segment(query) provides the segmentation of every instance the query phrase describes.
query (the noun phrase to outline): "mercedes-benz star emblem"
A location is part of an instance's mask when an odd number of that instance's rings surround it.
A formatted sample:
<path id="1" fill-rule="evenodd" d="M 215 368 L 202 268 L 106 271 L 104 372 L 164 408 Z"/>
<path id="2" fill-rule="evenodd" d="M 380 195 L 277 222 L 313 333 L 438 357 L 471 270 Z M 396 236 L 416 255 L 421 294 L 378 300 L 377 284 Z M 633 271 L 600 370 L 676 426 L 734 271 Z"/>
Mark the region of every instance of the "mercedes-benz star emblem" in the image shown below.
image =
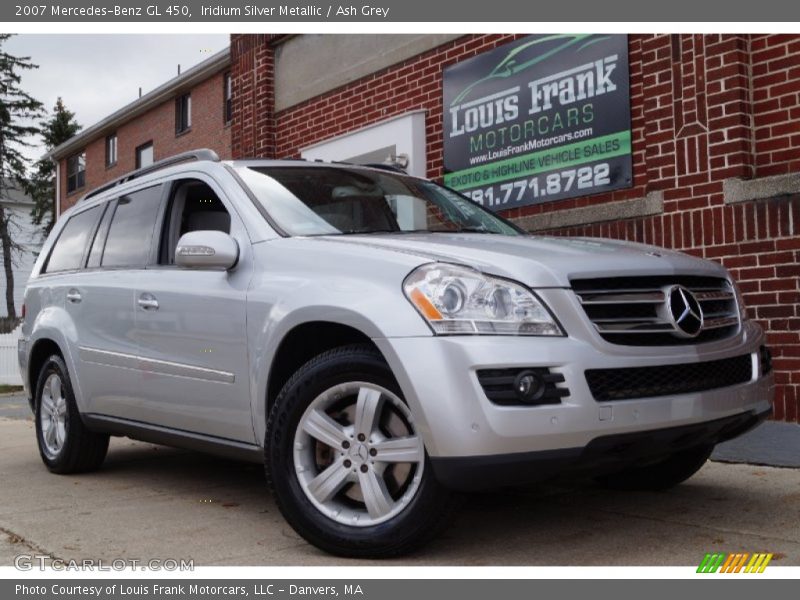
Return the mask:
<path id="1" fill-rule="evenodd" d="M 694 338 L 703 330 L 703 314 L 702 309 L 697 299 L 691 291 L 679 285 L 674 285 L 667 290 L 667 306 L 669 314 L 675 327 L 674 335 L 686 338 Z"/>

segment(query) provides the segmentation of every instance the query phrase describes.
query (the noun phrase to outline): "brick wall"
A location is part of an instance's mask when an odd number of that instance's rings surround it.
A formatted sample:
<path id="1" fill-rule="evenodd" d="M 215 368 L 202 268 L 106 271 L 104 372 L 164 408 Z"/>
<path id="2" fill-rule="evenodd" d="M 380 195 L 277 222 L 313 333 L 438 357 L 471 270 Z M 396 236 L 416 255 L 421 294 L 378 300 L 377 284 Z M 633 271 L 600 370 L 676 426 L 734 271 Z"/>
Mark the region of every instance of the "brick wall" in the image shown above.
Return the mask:
<path id="1" fill-rule="evenodd" d="M 86 147 L 86 185 L 71 194 L 67 194 L 66 159 L 60 161 L 61 188 L 60 192 L 62 212 L 68 208 L 87 191 L 135 169 L 135 148 L 152 140 L 154 147 L 154 156 L 156 160 L 196 148 L 209 148 L 214 150 L 222 157 L 231 158 L 231 125 L 225 126 L 223 112 L 223 73 L 220 72 L 192 88 L 192 126 L 190 130 L 179 135 L 175 135 L 175 100 L 171 99 L 117 128 L 118 144 L 118 158 L 116 166 L 105 168 L 105 136 L 94 139 Z"/>
<path id="2" fill-rule="evenodd" d="M 797 98 L 800 91 L 800 35 L 754 35 L 751 40 L 752 72 L 752 86 L 754 143 L 753 150 L 756 172 L 758 176 L 788 173 L 797 173 L 800 169 L 800 103 Z"/>
<path id="3" fill-rule="evenodd" d="M 633 188 L 507 211 L 505 216 L 528 223 L 539 214 L 644 197 L 653 191 L 663 194 L 663 213 L 650 217 L 570 227 L 549 232 L 558 235 L 588 235 L 632 240 L 674 248 L 723 263 L 739 281 L 752 316 L 764 326 L 774 353 L 778 389 L 775 407 L 775 419 L 797 422 L 800 399 L 800 196 L 789 194 L 767 196 L 740 203 L 726 203 L 725 181 L 800 173 L 800 36 L 758 35 L 633 35 L 629 37 L 634 177 Z M 270 36 L 233 36 L 232 44 L 240 46 L 243 58 L 233 70 L 242 89 L 235 92 L 236 106 L 242 117 L 234 123 L 233 156 L 255 155 L 296 158 L 301 148 L 414 109 L 426 109 L 428 177 L 442 177 L 442 68 L 515 38 L 509 35 L 468 35 L 338 89 L 272 115 L 272 53 Z"/>
<path id="4" fill-rule="evenodd" d="M 269 34 L 243 35 L 233 34 L 231 38 L 231 51 L 232 65 L 231 70 L 233 94 L 233 138 L 232 153 L 235 158 L 266 156 L 275 156 L 274 81 L 274 54 L 271 42 L 275 36 Z"/>

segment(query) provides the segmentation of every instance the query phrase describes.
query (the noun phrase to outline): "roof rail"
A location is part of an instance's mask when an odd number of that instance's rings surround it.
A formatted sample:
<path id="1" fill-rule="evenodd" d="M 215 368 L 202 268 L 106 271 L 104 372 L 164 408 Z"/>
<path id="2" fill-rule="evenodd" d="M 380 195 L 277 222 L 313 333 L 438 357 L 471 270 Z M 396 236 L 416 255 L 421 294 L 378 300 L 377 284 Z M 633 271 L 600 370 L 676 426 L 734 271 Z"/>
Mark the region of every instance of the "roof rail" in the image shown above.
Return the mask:
<path id="1" fill-rule="evenodd" d="M 185 162 L 206 160 L 219 163 L 220 159 L 216 152 L 210 149 L 197 149 L 165 158 L 146 166 L 130 172 L 94 189 L 82 197 L 79 202 L 86 200 L 112 188 L 152 172 Z"/>
<path id="2" fill-rule="evenodd" d="M 408 174 L 406 170 L 400 166 L 396 164 L 384 163 L 366 163 L 359 166 L 361 166 L 388 171 L 404 174 Z"/>

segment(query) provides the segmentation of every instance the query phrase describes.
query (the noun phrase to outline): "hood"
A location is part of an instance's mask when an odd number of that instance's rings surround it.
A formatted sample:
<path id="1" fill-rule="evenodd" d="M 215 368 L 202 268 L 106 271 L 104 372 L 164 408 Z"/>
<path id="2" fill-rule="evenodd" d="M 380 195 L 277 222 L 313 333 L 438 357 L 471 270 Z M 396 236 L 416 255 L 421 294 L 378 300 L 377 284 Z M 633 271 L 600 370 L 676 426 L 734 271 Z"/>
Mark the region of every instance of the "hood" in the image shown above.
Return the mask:
<path id="1" fill-rule="evenodd" d="M 512 236 L 464 233 L 410 233 L 406 234 L 378 234 L 318 237 L 313 239 L 339 244 L 348 244 L 415 255 L 426 261 L 450 262 L 473 267 L 483 272 L 513 279 L 532 287 L 569 287 L 571 278 L 655 275 L 703 275 L 727 277 L 727 271 L 718 264 L 674 251 L 632 242 L 594 238 L 575 238 L 543 236 Z"/>

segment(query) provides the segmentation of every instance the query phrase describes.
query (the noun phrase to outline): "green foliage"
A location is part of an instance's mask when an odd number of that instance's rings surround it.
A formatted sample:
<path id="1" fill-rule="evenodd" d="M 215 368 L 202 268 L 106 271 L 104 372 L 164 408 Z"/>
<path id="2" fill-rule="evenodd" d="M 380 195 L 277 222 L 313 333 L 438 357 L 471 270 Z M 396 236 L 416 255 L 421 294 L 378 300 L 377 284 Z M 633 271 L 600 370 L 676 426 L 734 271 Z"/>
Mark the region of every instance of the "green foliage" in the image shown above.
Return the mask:
<path id="1" fill-rule="evenodd" d="M 26 139 L 39 133 L 39 127 L 36 121 L 42 117 L 42 105 L 20 87 L 22 71 L 38 68 L 26 57 L 16 57 L 5 51 L 5 44 L 11 36 L 7 34 L 0 34 L 0 198 L 8 197 L 9 191 L 21 189 L 27 190 L 26 171 L 26 160 L 23 154 L 23 148 L 31 145 Z M 19 251 L 19 247 L 10 234 L 12 215 L 11 211 L 6 211 L 0 203 L 0 247 L 6 283 L 5 297 L 8 317 L 12 319 L 17 318 L 14 303 L 13 254 Z"/>
<path id="2" fill-rule="evenodd" d="M 56 166 L 48 159 L 40 159 L 34 165 L 26 191 L 32 197 L 34 204 L 31 213 L 34 223 L 43 226 L 44 234 L 49 234 L 55 220 L 55 196 Z M 48 151 L 62 144 L 80 131 L 81 127 L 75 120 L 74 113 L 65 107 L 63 100 L 59 97 L 49 118 L 40 122 L 42 139 Z"/>

